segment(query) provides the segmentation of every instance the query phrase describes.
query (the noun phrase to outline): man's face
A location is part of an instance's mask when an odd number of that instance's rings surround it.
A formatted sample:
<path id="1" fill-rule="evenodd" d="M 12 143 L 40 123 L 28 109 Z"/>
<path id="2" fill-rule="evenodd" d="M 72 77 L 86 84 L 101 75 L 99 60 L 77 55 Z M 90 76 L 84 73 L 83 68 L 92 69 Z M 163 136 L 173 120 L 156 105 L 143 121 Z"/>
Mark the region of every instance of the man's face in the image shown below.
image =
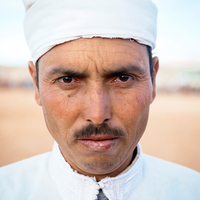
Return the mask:
<path id="1" fill-rule="evenodd" d="M 149 107 L 155 96 L 155 85 L 151 81 L 149 66 L 149 57 L 146 46 L 128 40 L 95 38 L 91 39 L 81 39 L 69 42 L 56 46 L 40 58 L 39 65 L 39 91 L 36 85 L 35 70 L 35 66 L 31 63 L 28 64 L 35 84 L 35 97 L 38 104 L 42 106 L 46 122 L 48 129 L 53 137 L 57 142 L 64 157 L 71 166 L 80 173 L 91 176 L 95 176 L 97 180 L 109 176 L 116 176 L 130 164 L 134 150 L 142 135 L 146 127 L 149 111 Z M 155 75 L 159 66 L 156 62 Z"/>

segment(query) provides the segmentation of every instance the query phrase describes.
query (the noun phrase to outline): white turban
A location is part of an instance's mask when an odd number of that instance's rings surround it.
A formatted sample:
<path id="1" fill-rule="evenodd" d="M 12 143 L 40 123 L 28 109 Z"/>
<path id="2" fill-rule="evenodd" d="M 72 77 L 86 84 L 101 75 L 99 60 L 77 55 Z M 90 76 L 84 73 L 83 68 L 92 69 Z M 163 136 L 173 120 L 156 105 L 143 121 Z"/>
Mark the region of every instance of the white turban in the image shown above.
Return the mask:
<path id="1" fill-rule="evenodd" d="M 94 37 L 113 38 L 133 39 L 142 44 L 149 45 L 152 49 L 155 48 L 157 28 L 157 9 L 154 3 L 150 0 L 23 0 L 27 12 L 26 13 L 24 24 L 24 30 L 26 39 L 33 58 L 34 63 L 44 54 L 56 45 L 80 38 L 90 38 Z"/>

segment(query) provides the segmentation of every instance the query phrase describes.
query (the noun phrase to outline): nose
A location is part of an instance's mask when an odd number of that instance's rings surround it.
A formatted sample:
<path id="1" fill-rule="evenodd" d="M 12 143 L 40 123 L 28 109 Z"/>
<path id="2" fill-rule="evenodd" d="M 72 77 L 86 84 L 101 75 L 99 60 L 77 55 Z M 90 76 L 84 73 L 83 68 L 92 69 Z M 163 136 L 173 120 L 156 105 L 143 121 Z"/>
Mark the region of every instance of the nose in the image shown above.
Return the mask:
<path id="1" fill-rule="evenodd" d="M 92 87 L 94 88 L 90 88 L 90 89 L 87 93 L 85 101 L 85 105 L 84 116 L 85 120 L 93 123 L 94 124 L 99 125 L 111 119 L 111 105 L 108 91 L 107 91 L 101 87 Z"/>

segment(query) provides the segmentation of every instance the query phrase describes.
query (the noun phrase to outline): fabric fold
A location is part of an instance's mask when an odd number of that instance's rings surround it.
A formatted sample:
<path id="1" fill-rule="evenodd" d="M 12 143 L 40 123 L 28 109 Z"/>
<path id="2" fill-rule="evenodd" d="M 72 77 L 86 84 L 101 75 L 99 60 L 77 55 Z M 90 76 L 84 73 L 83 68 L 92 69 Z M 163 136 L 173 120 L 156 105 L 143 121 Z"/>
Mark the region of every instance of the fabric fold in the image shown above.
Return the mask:
<path id="1" fill-rule="evenodd" d="M 34 61 L 35 62 L 44 54 L 56 45 L 69 41 L 81 38 L 90 38 L 94 37 L 111 38 L 133 39 L 142 44 L 149 45 L 152 49 L 155 47 L 156 39 L 157 13 L 157 9 L 154 3 L 150 0 L 101 0 L 97 1 L 89 0 L 81 1 L 83 0 L 75 0 L 71 1 L 67 0 L 24 0 L 24 4 L 26 9 L 26 14 L 24 24 L 24 30 L 26 39 Z"/>

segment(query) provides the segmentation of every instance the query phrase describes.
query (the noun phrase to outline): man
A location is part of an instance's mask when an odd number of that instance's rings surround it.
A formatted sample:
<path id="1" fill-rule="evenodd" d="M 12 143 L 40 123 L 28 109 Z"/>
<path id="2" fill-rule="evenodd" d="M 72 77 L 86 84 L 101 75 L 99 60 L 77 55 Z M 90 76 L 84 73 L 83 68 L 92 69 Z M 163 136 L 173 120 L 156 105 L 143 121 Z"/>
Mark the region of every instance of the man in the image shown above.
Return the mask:
<path id="1" fill-rule="evenodd" d="M 27 11 L 25 23 L 25 33 L 33 58 L 33 62 L 29 62 L 29 70 L 34 82 L 36 103 L 42 106 L 47 127 L 51 135 L 56 141 L 52 152 L 40 155 L 2 168 L 0 172 L 0 193 L 1 199 L 40 199 L 44 200 L 77 199 L 87 199 L 91 200 L 100 199 L 118 200 L 149 199 L 199 199 L 200 193 L 200 174 L 192 170 L 142 154 L 139 141 L 145 130 L 148 119 L 149 107 L 156 95 L 156 89 L 155 80 L 159 65 L 157 57 L 152 58 L 151 49 L 155 47 L 156 31 L 156 21 L 157 11 L 155 5 L 149 0 L 108 0 L 95 1 L 37 0 L 24 2 Z"/>

